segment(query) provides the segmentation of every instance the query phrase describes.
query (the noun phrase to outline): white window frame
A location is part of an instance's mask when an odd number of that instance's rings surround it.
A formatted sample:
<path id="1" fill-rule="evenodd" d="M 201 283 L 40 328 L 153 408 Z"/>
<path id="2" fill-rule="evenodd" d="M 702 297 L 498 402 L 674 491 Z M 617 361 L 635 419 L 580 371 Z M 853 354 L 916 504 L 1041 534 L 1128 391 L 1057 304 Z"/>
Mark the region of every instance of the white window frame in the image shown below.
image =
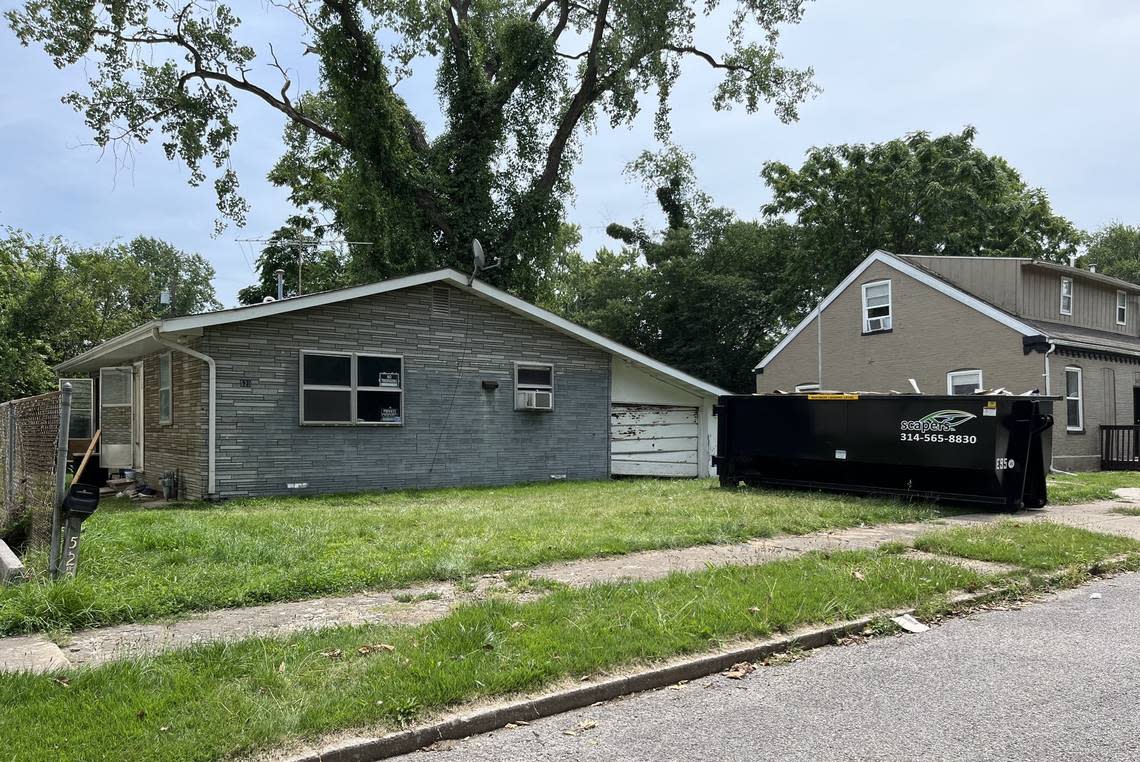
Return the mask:
<path id="1" fill-rule="evenodd" d="M 947 395 L 955 395 L 953 390 L 956 378 L 967 376 L 976 376 L 977 382 L 975 389 L 983 389 L 983 373 L 981 369 L 963 369 L 949 372 L 946 374 L 946 383 Z M 957 395 L 961 397 L 966 395 Z"/>
<path id="2" fill-rule="evenodd" d="M 405 420 L 405 389 L 403 383 L 406 371 L 405 360 L 403 354 L 388 354 L 377 352 L 350 352 L 326 350 L 309 350 L 301 349 L 299 355 L 299 425 L 304 426 L 371 426 L 394 427 L 404 426 Z M 304 410 L 304 397 L 307 390 L 322 391 L 348 391 L 350 396 L 350 419 L 346 421 L 306 421 Z M 345 357 L 350 358 L 350 385 L 304 384 L 304 360 L 307 355 Z M 361 421 L 358 416 L 358 395 L 359 391 L 370 392 L 399 392 L 399 421 Z M 358 386 L 358 361 L 360 357 L 383 359 L 395 359 L 400 361 L 400 382 L 398 387 L 384 387 Z"/>
<path id="3" fill-rule="evenodd" d="M 862 294 L 862 334 L 885 332 L 893 329 L 893 291 L 890 278 L 862 284 L 861 288 Z M 886 284 L 887 288 L 887 315 L 875 319 L 886 318 L 886 323 L 884 327 L 871 330 L 869 326 L 870 319 L 868 313 L 867 293 L 869 288 Z"/>
<path id="4" fill-rule="evenodd" d="M 551 396 L 551 411 L 554 406 L 554 383 L 555 373 L 553 364 L 544 362 L 524 361 L 515 361 L 513 365 L 514 401 L 515 410 L 524 410 L 518 406 L 518 391 L 549 391 Z M 519 384 L 519 371 L 524 368 L 529 369 L 544 369 L 549 370 L 551 383 L 547 385 L 537 384 Z"/>
<path id="5" fill-rule="evenodd" d="M 1083 370 L 1078 366 L 1066 366 L 1064 370 L 1065 374 L 1065 395 L 1066 423 L 1066 430 L 1072 432 L 1084 432 L 1083 401 Z M 1068 403 L 1072 400 L 1077 400 L 1078 424 L 1076 427 L 1069 425 L 1068 416 Z M 1068 375 L 1071 371 L 1077 374 L 1077 395 L 1069 395 Z"/>
<path id="6" fill-rule="evenodd" d="M 158 356 L 158 409 L 160 425 L 169 425 L 173 423 L 173 370 L 172 351 Z M 168 400 L 167 415 L 163 417 L 163 401 L 164 393 Z M 163 385 L 163 366 L 164 362 L 167 369 L 167 384 Z"/>
<path id="7" fill-rule="evenodd" d="M 804 384 L 797 384 L 794 388 L 795 393 L 815 392 L 820 391 L 820 385 L 817 383 L 806 383 Z"/>
<path id="8" fill-rule="evenodd" d="M 1074 297 L 1074 283 L 1072 278 L 1067 276 L 1060 277 L 1060 298 L 1059 311 L 1061 315 L 1071 316 L 1072 312 Z M 1066 298 L 1069 302 L 1066 308 Z"/>
<path id="9" fill-rule="evenodd" d="M 1127 323 L 1127 292 L 1120 290 L 1116 290 L 1116 324 L 1119 326 L 1125 326 Z"/>

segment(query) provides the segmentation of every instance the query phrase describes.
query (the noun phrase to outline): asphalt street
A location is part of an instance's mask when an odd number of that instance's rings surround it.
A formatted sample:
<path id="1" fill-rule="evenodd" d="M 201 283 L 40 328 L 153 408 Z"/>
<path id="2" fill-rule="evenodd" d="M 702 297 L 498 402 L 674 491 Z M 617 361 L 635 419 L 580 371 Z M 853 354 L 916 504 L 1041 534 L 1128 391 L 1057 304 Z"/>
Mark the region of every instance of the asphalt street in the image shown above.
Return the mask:
<path id="1" fill-rule="evenodd" d="M 988 611 L 945 622 L 924 633 L 874 639 L 855 645 L 825 648 L 789 665 L 762 667 L 740 681 L 718 676 L 635 696 L 449 744 L 429 757 L 441 760 L 813 760 L 1071 760 L 1140 760 L 1140 574 L 1128 574 L 1059 593 L 1016 610 Z"/>

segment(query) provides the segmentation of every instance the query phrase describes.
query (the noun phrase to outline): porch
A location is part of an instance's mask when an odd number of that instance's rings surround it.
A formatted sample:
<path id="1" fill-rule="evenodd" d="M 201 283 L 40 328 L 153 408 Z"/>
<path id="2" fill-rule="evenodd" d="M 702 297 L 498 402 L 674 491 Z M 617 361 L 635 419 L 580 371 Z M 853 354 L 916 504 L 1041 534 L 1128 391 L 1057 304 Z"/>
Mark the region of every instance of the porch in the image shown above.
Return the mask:
<path id="1" fill-rule="evenodd" d="M 1140 425 L 1103 425 L 1099 426 L 1101 438 L 1101 470 L 1140 470 Z"/>

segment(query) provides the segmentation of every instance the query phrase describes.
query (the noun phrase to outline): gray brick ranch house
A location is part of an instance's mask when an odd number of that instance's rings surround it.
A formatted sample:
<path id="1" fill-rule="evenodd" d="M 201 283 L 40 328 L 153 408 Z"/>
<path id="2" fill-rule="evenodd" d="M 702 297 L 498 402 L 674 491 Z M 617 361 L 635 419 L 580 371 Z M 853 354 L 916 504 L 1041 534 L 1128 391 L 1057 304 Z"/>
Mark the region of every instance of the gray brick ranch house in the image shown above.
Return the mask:
<path id="1" fill-rule="evenodd" d="M 58 365 L 57 374 L 75 384 L 78 420 L 94 424 L 73 429 L 70 450 L 81 453 L 93 431 L 100 430 L 99 465 L 109 469 L 133 468 L 152 487 L 165 472 L 177 471 L 180 495 L 195 498 L 457 485 L 499 484 L 556 479 L 600 479 L 615 475 L 707 476 L 716 436 L 712 410 L 716 397 L 726 392 L 479 281 L 448 269 L 381 282 L 209 313 L 151 321 Z"/>
<path id="2" fill-rule="evenodd" d="M 970 394 L 977 388 L 1005 388 L 1016 395 L 1032 390 L 1063 398 L 1056 406 L 1052 438 L 1054 467 L 1062 470 L 1098 468 L 1101 457 L 1100 425 L 1140 425 L 1140 316 L 1136 315 L 1140 286 L 1080 268 L 1021 258 L 937 256 L 900 256 L 876 250 L 859 265 L 755 366 L 758 392 L 828 390 L 886 392 L 911 390 L 908 379 L 915 379 L 923 393 Z M 1137 457 L 1137 435 L 1124 431 L 1120 441 L 1129 463 Z"/>

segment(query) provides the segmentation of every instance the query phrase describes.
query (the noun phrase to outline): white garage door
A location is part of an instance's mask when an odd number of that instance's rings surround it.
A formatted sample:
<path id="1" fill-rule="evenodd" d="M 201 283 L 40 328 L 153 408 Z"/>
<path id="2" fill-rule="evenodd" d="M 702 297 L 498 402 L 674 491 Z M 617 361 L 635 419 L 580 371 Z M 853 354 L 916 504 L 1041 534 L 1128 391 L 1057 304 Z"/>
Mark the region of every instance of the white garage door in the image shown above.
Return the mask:
<path id="1" fill-rule="evenodd" d="M 699 431 L 697 407 L 613 403 L 611 415 L 611 472 L 616 475 L 631 475 L 697 477 L 698 473 L 698 445 Z"/>

